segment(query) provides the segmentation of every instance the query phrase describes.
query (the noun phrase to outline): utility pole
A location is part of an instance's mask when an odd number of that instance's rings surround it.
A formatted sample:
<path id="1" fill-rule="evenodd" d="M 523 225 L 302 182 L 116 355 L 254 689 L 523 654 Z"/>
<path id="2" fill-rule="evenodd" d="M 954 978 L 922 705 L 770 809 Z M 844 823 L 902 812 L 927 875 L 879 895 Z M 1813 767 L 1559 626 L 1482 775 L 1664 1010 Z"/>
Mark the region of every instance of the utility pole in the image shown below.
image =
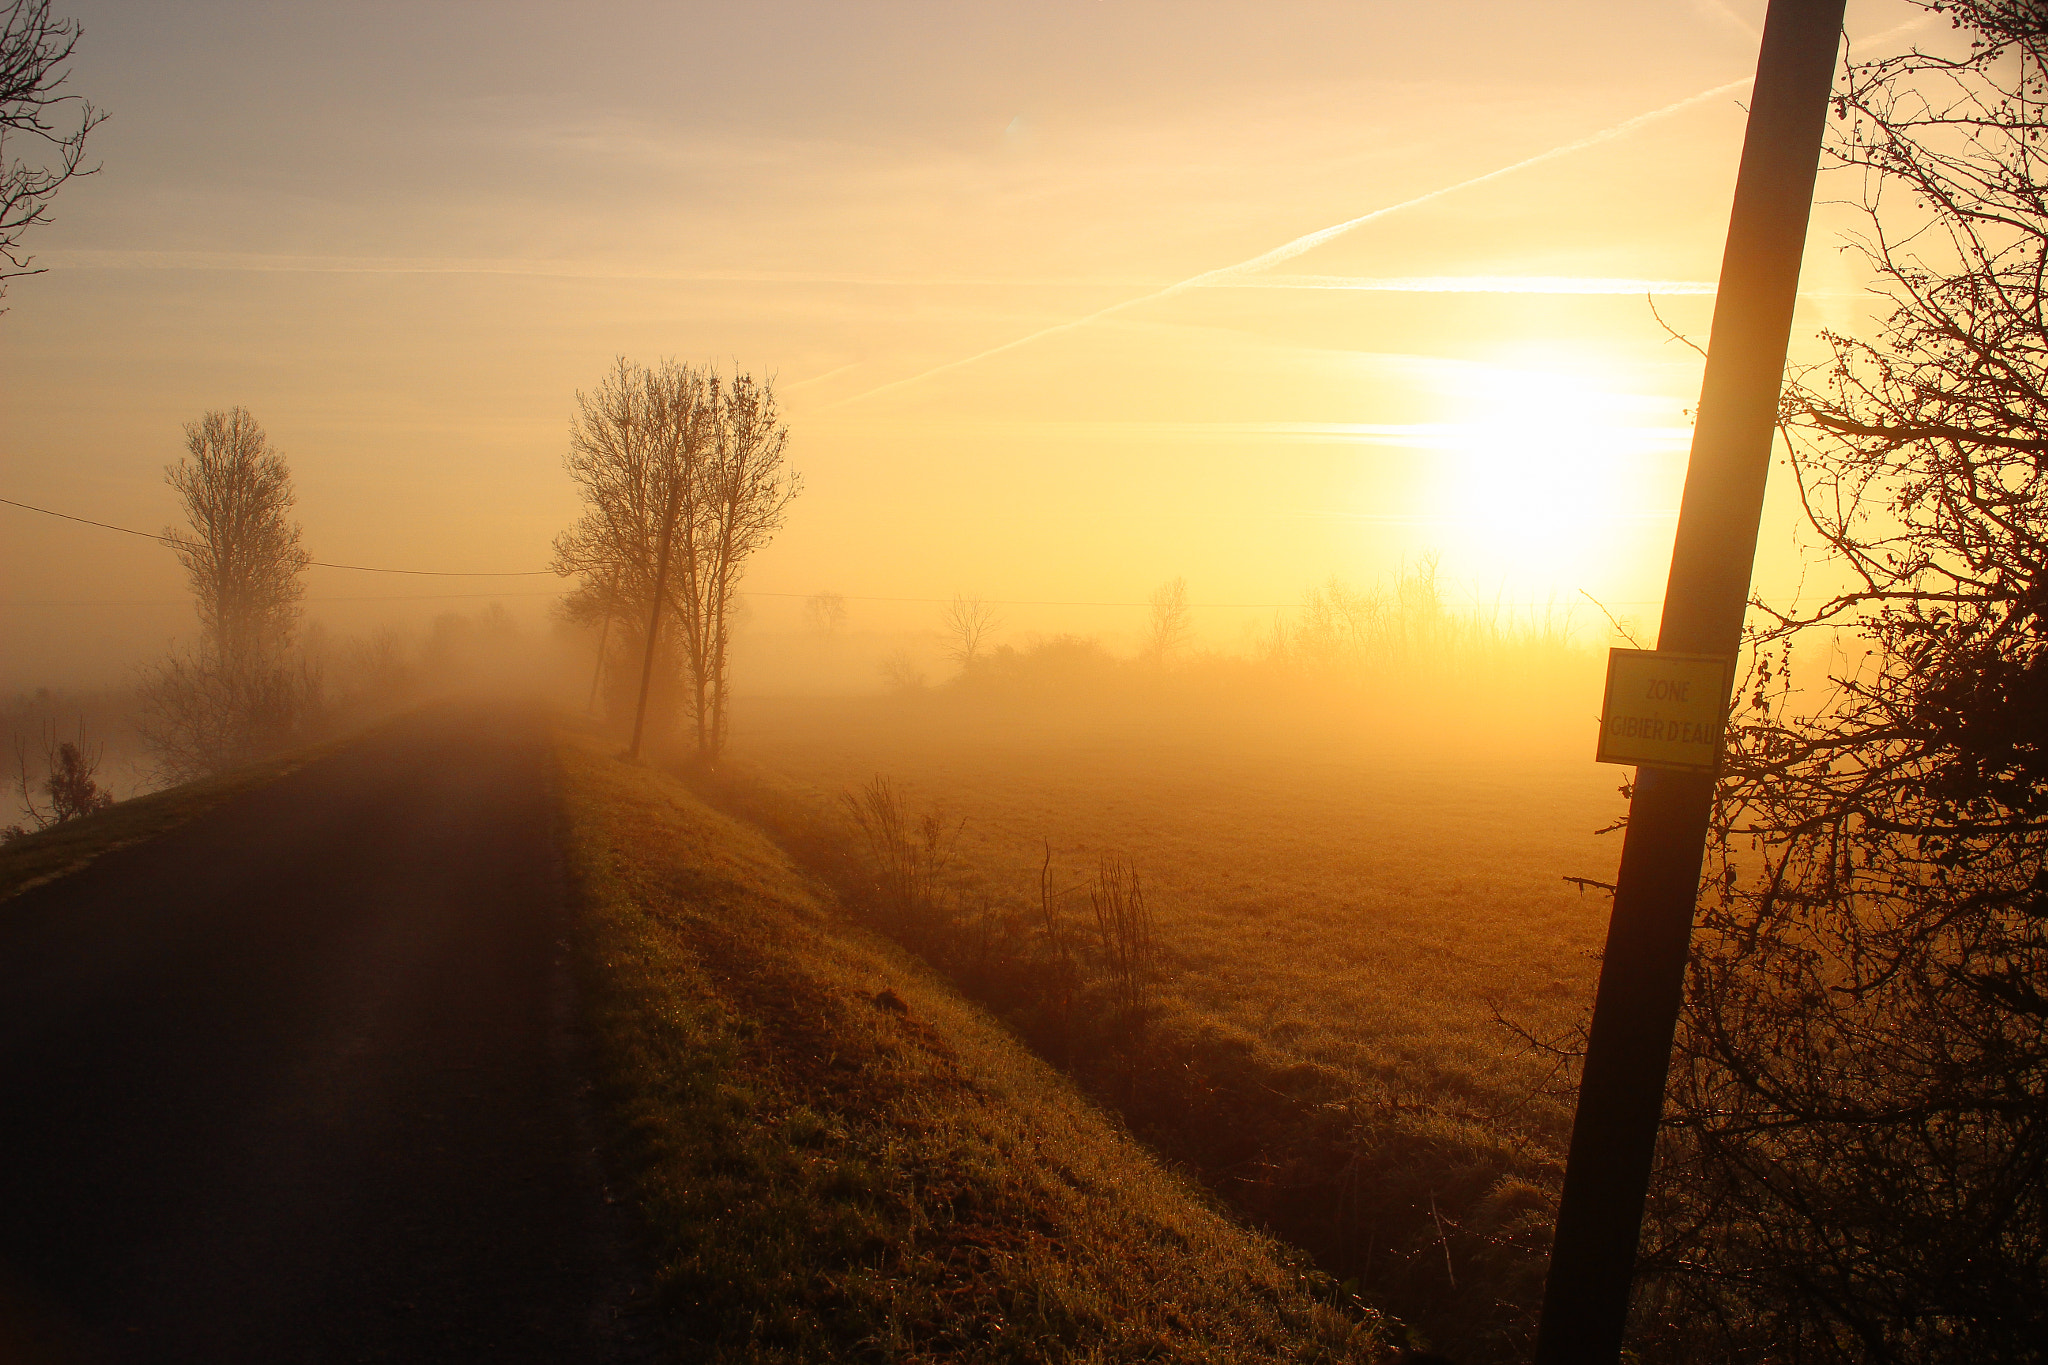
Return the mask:
<path id="1" fill-rule="evenodd" d="M 1739 649 L 1797 286 L 1841 28 L 1845 0 L 1770 0 L 1732 210 L 1699 409 L 1672 558 L 1657 652 L 1733 659 Z M 1619 1359 L 1714 793 L 1714 774 L 1644 766 L 1636 777 L 1571 1141 L 1536 1351 L 1537 1365 L 1609 1365 Z"/>
<path id="2" fill-rule="evenodd" d="M 647 627 L 642 671 L 631 741 L 627 755 L 629 761 L 637 761 L 639 757 L 655 655 L 660 617 L 664 605 L 673 526 L 680 489 L 681 474 L 672 475 L 658 539 L 657 564 L 649 622 Z"/>

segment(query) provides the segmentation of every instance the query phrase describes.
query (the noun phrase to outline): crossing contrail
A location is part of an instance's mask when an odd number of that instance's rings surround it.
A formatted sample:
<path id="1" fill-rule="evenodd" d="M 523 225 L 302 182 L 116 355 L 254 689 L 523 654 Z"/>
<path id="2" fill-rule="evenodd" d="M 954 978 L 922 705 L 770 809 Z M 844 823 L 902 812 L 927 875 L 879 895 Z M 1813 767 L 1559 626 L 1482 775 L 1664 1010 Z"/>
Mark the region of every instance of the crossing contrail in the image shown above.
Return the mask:
<path id="1" fill-rule="evenodd" d="M 1749 85 L 1754 77 L 1747 76 L 1724 83 L 1499 168 L 1375 210 L 1304 235 L 1252 258 L 1202 273 L 1068 321 L 1057 323 L 982 351 L 880 385 L 825 406 L 837 407 L 905 387 L 1056 335 L 1082 328 L 1126 310 L 1235 277 L 1253 273 L 1296 257 L 1368 223 L 1626 135 L 1645 125 Z"/>

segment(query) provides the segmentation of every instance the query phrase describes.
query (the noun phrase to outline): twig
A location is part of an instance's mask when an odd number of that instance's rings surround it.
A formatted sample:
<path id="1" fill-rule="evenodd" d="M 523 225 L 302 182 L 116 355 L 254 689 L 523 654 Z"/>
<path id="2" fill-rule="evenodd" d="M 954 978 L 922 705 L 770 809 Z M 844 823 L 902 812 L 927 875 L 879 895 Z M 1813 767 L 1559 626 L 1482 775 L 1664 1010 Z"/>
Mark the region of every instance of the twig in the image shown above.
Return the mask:
<path id="1" fill-rule="evenodd" d="M 1430 1196 L 1430 1211 L 1438 1233 L 1440 1246 L 1445 1259 L 1447 1275 L 1452 1289 L 1456 1289 L 1455 1275 L 1442 1220 L 1439 1216 L 1433 1191 Z"/>
<path id="2" fill-rule="evenodd" d="M 1646 302 L 1659 326 L 1667 333 L 1670 339 L 1678 341 L 1688 346 L 1704 359 L 1707 352 L 1690 339 L 1672 328 L 1661 316 L 1654 303 L 1654 295 L 1646 291 Z"/>
<path id="3" fill-rule="evenodd" d="M 1618 635 L 1629 642 L 1632 647 L 1639 649 L 1644 648 L 1641 644 L 1599 600 L 1583 589 L 1579 589 L 1580 594 L 1599 609 Z"/>

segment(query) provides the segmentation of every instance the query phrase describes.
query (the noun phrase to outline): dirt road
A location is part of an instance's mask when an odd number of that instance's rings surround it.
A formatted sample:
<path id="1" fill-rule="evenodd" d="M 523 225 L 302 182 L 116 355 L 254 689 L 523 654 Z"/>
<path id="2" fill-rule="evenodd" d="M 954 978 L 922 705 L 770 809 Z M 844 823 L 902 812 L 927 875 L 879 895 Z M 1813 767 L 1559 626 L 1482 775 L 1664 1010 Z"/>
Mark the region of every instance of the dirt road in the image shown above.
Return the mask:
<path id="1" fill-rule="evenodd" d="M 470 705 L 414 718 L 213 811 L 179 830 L 0 906 L 0 1360 L 272 1362 L 322 1361 L 565 1362 L 647 1358 L 619 1212 L 607 1205 L 578 1088 L 579 1063 L 544 731 L 536 715 Z"/>

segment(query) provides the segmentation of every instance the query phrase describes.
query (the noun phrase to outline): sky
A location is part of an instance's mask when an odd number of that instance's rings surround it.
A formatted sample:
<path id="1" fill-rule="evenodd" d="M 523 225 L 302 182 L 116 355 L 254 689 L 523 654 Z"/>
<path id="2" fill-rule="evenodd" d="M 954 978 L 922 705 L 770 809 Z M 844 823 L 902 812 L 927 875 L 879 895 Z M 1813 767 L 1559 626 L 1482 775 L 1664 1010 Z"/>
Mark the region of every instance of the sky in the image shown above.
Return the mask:
<path id="1" fill-rule="evenodd" d="M 462 572 L 542 570 L 578 503 L 561 464 L 574 400 L 618 357 L 708 362 L 775 379 L 805 490 L 745 581 L 755 630 L 793 629 L 805 594 L 841 592 L 855 630 L 924 629 L 956 592 L 1001 601 L 1006 636 L 1066 630 L 1132 640 L 1153 587 L 1182 576 L 1206 641 L 1234 648 L 1318 582 L 1382 583 L 1429 554 L 1461 598 L 1534 610 L 1596 597 L 1624 619 L 1655 623 L 1701 365 L 1658 321 L 1705 343 L 1763 5 L 1749 1 L 1309 3 L 422 4 L 64 1 L 85 27 L 70 85 L 109 114 L 90 142 L 100 173 L 67 186 L 28 246 L 48 273 L 12 282 L 0 318 L 0 497 L 151 532 L 178 518 L 162 473 L 203 411 L 245 405 L 290 461 L 308 550 L 337 563 Z M 194 629 L 179 569 L 159 545 L 0 506 L 0 688 L 114 683 Z M 311 569 L 307 615 L 341 633 L 499 601 L 538 624 L 561 586 L 551 578 L 426 578 Z M 1851 215 L 1824 202 L 1811 235 L 1793 354 L 1811 360 L 1818 329 L 1867 327 L 1862 272 L 1839 238 Z M 1848 30 L 1859 58 L 1934 37 L 1899 0 L 1851 0 Z M 1768 511 L 1756 586 L 1781 597 L 1801 582 L 1784 496 Z"/>

